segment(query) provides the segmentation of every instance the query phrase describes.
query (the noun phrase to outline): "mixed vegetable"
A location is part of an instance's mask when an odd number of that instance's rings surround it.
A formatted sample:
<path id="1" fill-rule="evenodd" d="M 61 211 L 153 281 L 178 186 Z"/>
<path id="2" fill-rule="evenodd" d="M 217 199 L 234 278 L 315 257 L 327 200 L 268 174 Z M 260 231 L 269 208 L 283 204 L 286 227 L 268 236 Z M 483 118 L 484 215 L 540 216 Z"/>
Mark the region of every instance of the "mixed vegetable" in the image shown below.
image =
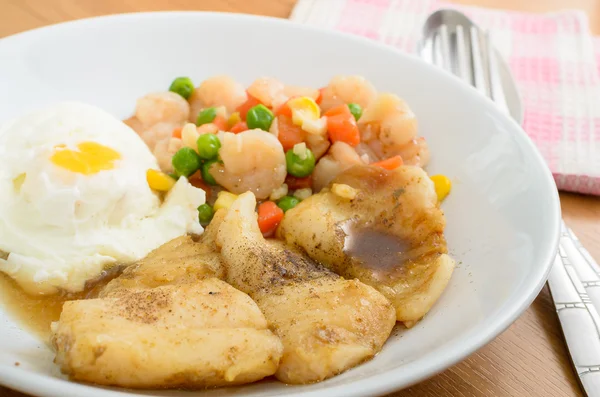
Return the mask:
<path id="1" fill-rule="evenodd" d="M 153 151 L 162 170 L 148 170 L 147 180 L 150 187 L 159 192 L 167 192 L 179 177 L 186 177 L 195 186 L 207 191 L 207 203 L 198 208 L 200 222 L 207 226 L 217 209 L 229 207 L 238 195 L 250 189 L 258 198 L 258 225 L 265 236 L 272 235 L 287 211 L 325 186 L 340 172 L 356 164 L 366 164 L 391 171 L 403 165 L 424 166 L 428 161 L 429 153 L 425 140 L 417 135 L 416 118 L 404 101 L 392 94 L 378 93 L 369 82 L 359 76 L 335 76 L 327 86 L 320 89 L 287 86 L 273 78 L 259 78 L 246 89 L 227 76 L 216 76 L 195 87 L 189 77 L 178 77 L 171 84 L 168 93 L 150 94 L 139 101 L 135 116 L 125 121 L 136 130 Z M 450 193 L 451 183 L 446 176 L 436 175 L 431 177 L 440 202 Z M 340 194 L 353 195 L 342 186 L 336 186 Z"/>

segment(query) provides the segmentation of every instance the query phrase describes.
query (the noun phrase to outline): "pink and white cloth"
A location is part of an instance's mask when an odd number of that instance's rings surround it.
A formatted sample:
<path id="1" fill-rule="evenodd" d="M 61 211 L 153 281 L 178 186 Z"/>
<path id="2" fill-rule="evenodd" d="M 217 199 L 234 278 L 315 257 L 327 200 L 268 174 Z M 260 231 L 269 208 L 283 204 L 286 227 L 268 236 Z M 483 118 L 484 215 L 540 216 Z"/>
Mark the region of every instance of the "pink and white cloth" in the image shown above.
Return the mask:
<path id="1" fill-rule="evenodd" d="M 489 29 L 493 43 L 508 62 L 522 97 L 525 110 L 523 127 L 541 152 L 553 174 L 559 190 L 600 195 L 600 38 L 595 38 L 589 34 L 587 15 L 580 11 L 570 10 L 546 14 L 521 13 L 455 5 L 434 0 L 299 0 L 290 18 L 295 21 L 364 36 L 415 54 L 422 26 L 427 16 L 438 8 L 455 8 L 464 12 L 483 28 Z"/>

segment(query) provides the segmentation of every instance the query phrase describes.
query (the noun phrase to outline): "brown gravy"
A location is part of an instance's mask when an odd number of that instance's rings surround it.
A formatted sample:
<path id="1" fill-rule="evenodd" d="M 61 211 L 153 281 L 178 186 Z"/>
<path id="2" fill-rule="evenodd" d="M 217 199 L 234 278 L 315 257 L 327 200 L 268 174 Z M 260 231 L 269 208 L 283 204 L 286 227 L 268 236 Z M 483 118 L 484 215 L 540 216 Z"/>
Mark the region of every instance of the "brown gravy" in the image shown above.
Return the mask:
<path id="1" fill-rule="evenodd" d="M 391 272 L 399 271 L 398 264 L 405 262 L 408 258 L 410 247 L 410 243 L 390 234 L 372 228 L 350 225 L 346 225 L 342 228 L 346 234 L 344 252 L 360 261 L 364 267 L 374 270 L 382 276 Z"/>
<path id="2" fill-rule="evenodd" d="M 94 280 L 88 282 L 84 291 L 78 293 L 66 294 L 66 293 L 50 295 L 31 295 L 25 292 L 14 280 L 4 273 L 0 273 L 0 304 L 9 315 L 20 325 L 26 330 L 39 337 L 46 342 L 49 341 L 50 331 L 50 324 L 55 321 L 59 320 L 62 308 L 64 302 L 71 300 L 94 298 L 108 282 L 119 275 L 122 271 L 123 267 L 115 266 L 113 269 L 103 272 L 101 276 Z"/>

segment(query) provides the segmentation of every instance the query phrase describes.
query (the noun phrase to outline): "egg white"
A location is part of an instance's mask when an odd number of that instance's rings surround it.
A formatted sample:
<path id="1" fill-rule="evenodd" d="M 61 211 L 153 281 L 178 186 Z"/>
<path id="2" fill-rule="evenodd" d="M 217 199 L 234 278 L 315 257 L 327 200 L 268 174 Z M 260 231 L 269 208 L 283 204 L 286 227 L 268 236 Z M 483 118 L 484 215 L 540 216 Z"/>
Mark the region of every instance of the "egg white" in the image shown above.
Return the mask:
<path id="1" fill-rule="evenodd" d="M 9 122 L 0 127 L 0 250 L 8 254 L 5 259 L 0 259 L 0 270 L 10 275 L 28 292 L 38 294 L 53 293 L 60 289 L 72 292 L 83 290 L 86 281 L 95 278 L 107 267 L 116 263 L 126 263 L 142 258 L 153 249 L 178 236 L 188 233 L 200 234 L 203 230 L 198 221 L 197 207 L 206 201 L 204 191 L 191 186 L 185 178 L 180 178 L 163 202 L 149 187 L 146 180 L 146 170 L 158 168 L 156 160 L 145 144 L 133 130 L 106 112 L 93 106 L 74 102 L 67 102 L 54 105 Z M 121 155 L 111 169 L 88 175 L 72 172 L 53 163 L 50 159 L 59 144 L 74 149 L 82 142 L 97 142 L 116 151 Z"/>

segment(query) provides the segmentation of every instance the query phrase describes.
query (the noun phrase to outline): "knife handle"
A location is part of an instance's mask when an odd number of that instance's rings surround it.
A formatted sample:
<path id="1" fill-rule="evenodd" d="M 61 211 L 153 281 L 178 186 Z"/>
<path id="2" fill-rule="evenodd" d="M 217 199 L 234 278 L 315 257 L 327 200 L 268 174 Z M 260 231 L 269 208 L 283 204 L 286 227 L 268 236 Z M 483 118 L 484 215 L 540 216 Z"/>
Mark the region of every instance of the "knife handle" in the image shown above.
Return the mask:
<path id="1" fill-rule="evenodd" d="M 581 250 L 581 244 L 572 231 L 568 230 L 563 222 L 559 250 L 548 278 L 548 283 L 571 359 L 579 378 L 581 385 L 588 397 L 600 397 L 600 316 L 596 308 L 600 306 L 600 277 L 597 270 L 600 269 L 587 252 Z"/>

